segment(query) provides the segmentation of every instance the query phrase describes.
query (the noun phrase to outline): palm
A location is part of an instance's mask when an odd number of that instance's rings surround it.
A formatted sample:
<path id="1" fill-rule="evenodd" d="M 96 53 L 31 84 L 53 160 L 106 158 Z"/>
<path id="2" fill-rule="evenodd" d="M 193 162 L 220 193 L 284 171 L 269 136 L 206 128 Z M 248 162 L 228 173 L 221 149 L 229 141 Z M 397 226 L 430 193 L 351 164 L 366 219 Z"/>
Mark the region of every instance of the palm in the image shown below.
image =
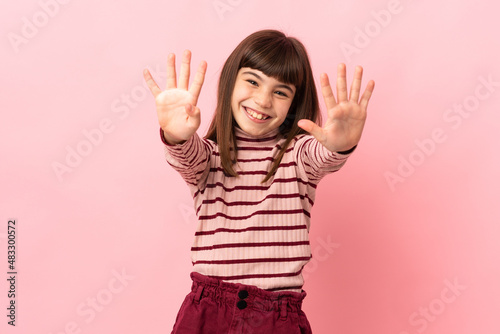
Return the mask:
<path id="1" fill-rule="evenodd" d="M 172 89 L 167 89 L 156 96 L 155 100 L 157 109 L 157 113 L 160 126 L 164 131 L 173 134 L 178 134 L 174 137 L 186 137 L 188 138 L 178 138 L 186 141 L 189 137 L 189 133 L 193 133 L 198 129 L 197 120 L 190 116 L 186 111 L 186 105 L 196 105 L 196 98 L 188 91 L 181 89 L 176 88 Z M 185 134 L 181 133 L 177 133 L 179 129 L 186 129 Z"/>
<path id="2" fill-rule="evenodd" d="M 336 147 L 340 147 L 335 151 L 341 151 L 346 147 L 351 148 L 359 142 L 366 117 L 366 112 L 364 112 L 358 104 L 351 102 L 346 102 L 337 105 L 332 109 L 328 111 L 328 118 L 326 124 L 322 129 L 326 140 L 326 144 L 330 143 Z"/>
<path id="3" fill-rule="evenodd" d="M 199 109 L 196 105 L 203 83 L 206 70 L 206 62 L 201 62 L 192 84 L 189 87 L 190 65 L 191 55 L 190 51 L 186 50 L 183 56 L 178 83 L 175 68 L 175 55 L 169 55 L 167 65 L 167 83 L 165 91 L 161 91 L 149 72 L 150 71 L 144 70 L 144 77 L 155 99 L 158 119 L 160 126 L 164 133 L 165 138 L 168 142 L 173 144 L 182 142 L 190 138 L 196 131 L 200 124 L 200 113 Z"/>
<path id="4" fill-rule="evenodd" d="M 322 144 L 328 149 L 333 152 L 346 151 L 357 145 L 361 137 L 367 114 L 367 105 L 374 88 L 374 82 L 370 81 L 360 100 L 359 95 L 362 76 L 362 68 L 357 66 L 349 97 L 347 95 L 347 90 L 345 69 L 345 65 L 340 64 L 338 69 L 337 86 L 337 94 L 338 100 L 336 101 L 329 82 L 328 76 L 324 73 L 321 77 L 321 84 L 322 92 L 327 110 L 328 118 L 323 128 L 308 120 L 301 120 L 298 125 L 309 132 Z"/>

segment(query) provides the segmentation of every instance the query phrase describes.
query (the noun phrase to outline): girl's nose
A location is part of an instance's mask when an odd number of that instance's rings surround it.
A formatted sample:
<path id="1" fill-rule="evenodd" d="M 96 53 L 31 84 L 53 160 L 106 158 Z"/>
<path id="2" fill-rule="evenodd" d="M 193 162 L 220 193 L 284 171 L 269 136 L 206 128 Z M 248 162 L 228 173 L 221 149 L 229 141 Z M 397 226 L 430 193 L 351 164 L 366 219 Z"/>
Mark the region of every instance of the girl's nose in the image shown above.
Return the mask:
<path id="1" fill-rule="evenodd" d="M 255 94 L 254 99 L 255 103 L 259 106 L 263 108 L 270 108 L 272 103 L 271 100 L 270 94 L 269 94 L 265 91 L 263 90 Z"/>

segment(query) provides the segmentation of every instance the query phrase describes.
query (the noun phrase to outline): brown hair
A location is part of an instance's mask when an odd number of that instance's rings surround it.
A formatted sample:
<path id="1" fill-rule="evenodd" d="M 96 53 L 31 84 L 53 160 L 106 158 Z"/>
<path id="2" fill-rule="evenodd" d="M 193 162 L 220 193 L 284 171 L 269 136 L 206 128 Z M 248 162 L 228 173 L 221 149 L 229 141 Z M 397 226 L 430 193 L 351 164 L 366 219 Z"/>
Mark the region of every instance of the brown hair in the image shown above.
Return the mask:
<path id="1" fill-rule="evenodd" d="M 262 182 L 269 180 L 275 173 L 288 146 L 296 135 L 306 132 L 296 124 L 301 119 L 307 119 L 320 124 L 321 118 L 317 94 L 311 67 L 306 50 L 303 44 L 294 37 L 287 37 L 284 33 L 274 30 L 262 30 L 249 35 L 238 45 L 225 62 L 218 83 L 217 105 L 215 113 L 205 138 L 218 143 L 222 167 L 226 175 L 239 176 L 233 167 L 237 157 L 237 147 L 234 132 L 235 121 L 232 114 L 231 101 L 237 75 L 240 68 L 247 67 L 258 70 L 269 76 L 287 84 L 293 84 L 296 88 L 296 92 L 286 118 L 278 130 L 287 139 L 275 158 L 270 170 Z"/>

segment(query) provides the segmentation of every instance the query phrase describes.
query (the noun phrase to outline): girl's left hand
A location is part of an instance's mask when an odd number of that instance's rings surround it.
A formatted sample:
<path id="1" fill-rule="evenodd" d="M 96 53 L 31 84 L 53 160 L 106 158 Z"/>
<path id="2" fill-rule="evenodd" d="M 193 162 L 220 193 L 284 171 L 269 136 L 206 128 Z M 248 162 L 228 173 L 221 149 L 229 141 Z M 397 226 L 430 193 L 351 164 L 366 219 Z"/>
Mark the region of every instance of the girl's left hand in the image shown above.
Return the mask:
<path id="1" fill-rule="evenodd" d="M 324 146 L 329 150 L 333 152 L 338 152 L 347 151 L 357 145 L 360 140 L 367 114 L 367 107 L 375 85 L 374 81 L 370 80 L 360 100 L 359 97 L 363 70 L 361 66 L 357 66 L 355 70 L 354 79 L 350 90 L 349 99 L 347 93 L 346 72 L 346 68 L 345 64 L 338 64 L 337 87 L 337 95 L 338 101 L 336 101 L 327 75 L 323 73 L 320 78 L 321 88 L 327 110 L 328 118 L 323 128 L 309 120 L 303 119 L 298 122 L 298 126 L 311 134 Z"/>

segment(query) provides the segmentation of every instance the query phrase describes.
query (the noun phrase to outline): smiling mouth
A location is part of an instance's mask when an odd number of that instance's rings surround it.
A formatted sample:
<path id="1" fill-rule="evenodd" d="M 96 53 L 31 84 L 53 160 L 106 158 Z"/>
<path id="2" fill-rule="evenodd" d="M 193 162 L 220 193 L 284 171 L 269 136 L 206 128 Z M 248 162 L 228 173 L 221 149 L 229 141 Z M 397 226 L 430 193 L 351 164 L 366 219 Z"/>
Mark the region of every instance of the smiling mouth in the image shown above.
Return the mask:
<path id="1" fill-rule="evenodd" d="M 257 112 L 252 109 L 245 107 L 243 107 L 243 108 L 247 114 L 248 115 L 256 119 L 261 120 L 266 120 L 272 117 L 269 116 L 264 114 L 262 114 Z"/>

